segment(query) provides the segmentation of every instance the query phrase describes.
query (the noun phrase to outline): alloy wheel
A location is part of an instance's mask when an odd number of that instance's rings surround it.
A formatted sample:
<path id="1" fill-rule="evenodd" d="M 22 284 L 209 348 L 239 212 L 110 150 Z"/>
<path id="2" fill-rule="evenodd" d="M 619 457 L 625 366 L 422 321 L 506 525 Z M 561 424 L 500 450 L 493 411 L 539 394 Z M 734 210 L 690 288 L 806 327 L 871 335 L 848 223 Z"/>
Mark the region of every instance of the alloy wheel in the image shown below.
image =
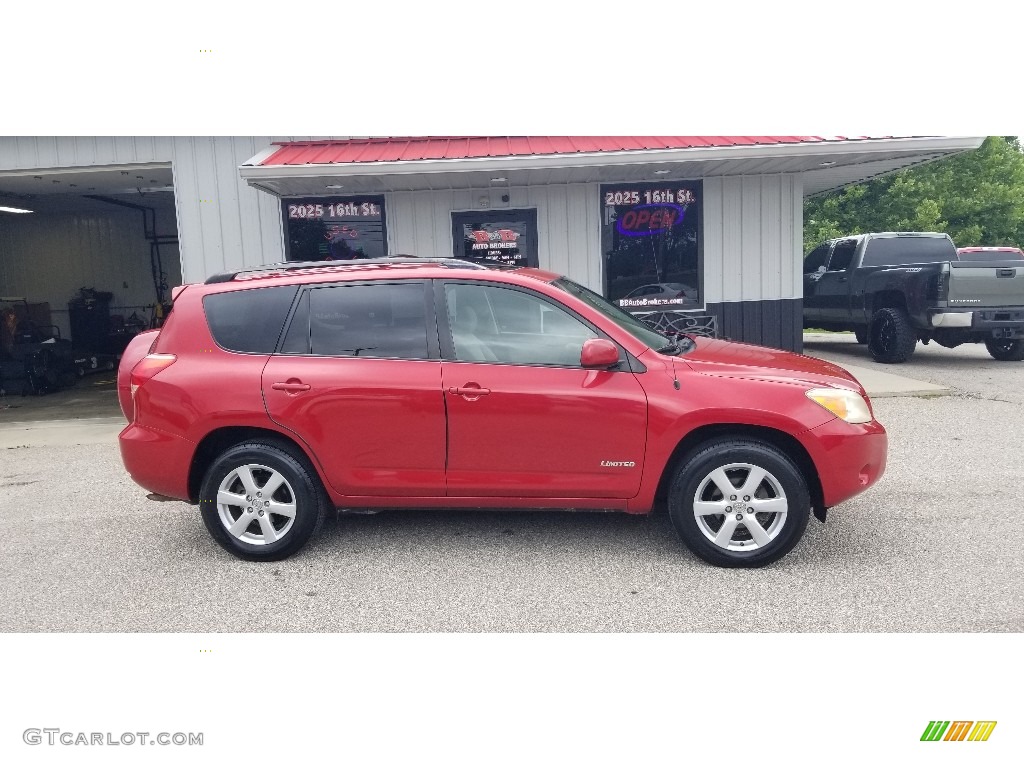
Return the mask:
<path id="1" fill-rule="evenodd" d="M 776 477 L 762 467 L 747 463 L 735 463 L 719 467 L 708 474 L 698 485 L 693 501 L 693 510 L 698 528 L 704 536 L 716 546 L 729 551 L 747 552 L 765 547 L 775 539 L 785 526 L 789 505 L 782 485 Z"/>
<path id="2" fill-rule="evenodd" d="M 272 544 L 286 536 L 292 527 L 296 514 L 296 497 L 291 485 L 280 472 L 261 464 L 245 464 L 226 474 L 218 489 L 216 501 L 220 521 L 229 534 L 240 541 L 254 545 Z"/>

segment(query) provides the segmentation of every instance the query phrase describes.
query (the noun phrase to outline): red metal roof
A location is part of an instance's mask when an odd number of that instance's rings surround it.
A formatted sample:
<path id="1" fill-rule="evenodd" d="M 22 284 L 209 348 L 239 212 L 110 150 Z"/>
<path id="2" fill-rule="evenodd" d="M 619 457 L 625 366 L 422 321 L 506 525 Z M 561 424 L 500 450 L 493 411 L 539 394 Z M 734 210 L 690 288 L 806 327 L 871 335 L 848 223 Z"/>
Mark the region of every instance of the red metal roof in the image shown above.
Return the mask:
<path id="1" fill-rule="evenodd" d="M 366 139 L 278 142 L 280 148 L 257 164 L 261 166 L 281 166 L 317 164 L 387 162 L 610 152 L 740 146 L 816 143 L 869 138 L 863 137 L 768 136 L 651 136 L 647 137 L 603 136 L 534 136 L 492 137 L 387 137 Z"/>

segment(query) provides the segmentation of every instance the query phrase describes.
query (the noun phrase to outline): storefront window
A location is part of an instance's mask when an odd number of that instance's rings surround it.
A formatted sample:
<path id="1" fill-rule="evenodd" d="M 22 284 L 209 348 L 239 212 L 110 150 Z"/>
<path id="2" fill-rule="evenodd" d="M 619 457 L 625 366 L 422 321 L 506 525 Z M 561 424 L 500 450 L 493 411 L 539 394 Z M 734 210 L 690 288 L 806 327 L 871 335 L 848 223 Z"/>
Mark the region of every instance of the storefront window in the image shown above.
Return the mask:
<path id="1" fill-rule="evenodd" d="M 383 197 L 375 196 L 362 197 L 292 198 L 282 200 L 286 237 L 287 259 L 291 261 L 313 261 L 370 258 L 382 258 L 387 252 Z"/>
<path id="2" fill-rule="evenodd" d="M 536 209 L 501 209 L 495 210 L 452 213 L 454 254 L 456 258 L 474 261 L 484 260 L 519 267 L 538 267 Z"/>
<path id="3" fill-rule="evenodd" d="M 602 234 L 602 250 L 605 260 L 605 293 L 610 300 L 627 311 L 638 312 L 672 309 L 689 310 L 702 308 L 700 230 L 702 189 L 699 181 L 601 185 Z"/>

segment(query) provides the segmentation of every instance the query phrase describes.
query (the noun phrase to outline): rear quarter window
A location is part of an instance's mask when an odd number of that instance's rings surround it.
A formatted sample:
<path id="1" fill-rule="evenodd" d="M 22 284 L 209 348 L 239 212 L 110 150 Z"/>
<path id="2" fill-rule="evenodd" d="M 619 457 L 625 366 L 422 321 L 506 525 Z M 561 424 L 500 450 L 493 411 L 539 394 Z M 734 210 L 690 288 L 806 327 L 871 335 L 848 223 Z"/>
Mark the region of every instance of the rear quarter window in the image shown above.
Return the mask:
<path id="1" fill-rule="evenodd" d="M 219 346 L 230 351 L 265 354 L 272 354 L 275 350 L 285 319 L 298 289 L 297 285 L 233 291 L 208 295 L 203 300 L 204 310 L 211 333 Z"/>

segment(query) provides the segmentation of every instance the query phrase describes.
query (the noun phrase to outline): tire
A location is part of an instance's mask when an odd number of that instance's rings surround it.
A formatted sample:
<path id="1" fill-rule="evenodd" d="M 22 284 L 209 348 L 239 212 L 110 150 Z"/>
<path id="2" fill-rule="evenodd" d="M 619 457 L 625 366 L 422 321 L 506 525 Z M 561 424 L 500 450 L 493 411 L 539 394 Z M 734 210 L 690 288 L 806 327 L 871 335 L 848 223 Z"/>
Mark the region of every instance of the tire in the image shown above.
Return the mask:
<path id="1" fill-rule="evenodd" d="M 271 561 L 285 559 L 299 550 L 319 529 L 323 521 L 327 504 L 319 479 L 306 459 L 272 443 L 251 442 L 237 445 L 225 451 L 209 467 L 202 482 L 199 506 L 204 523 L 212 536 L 223 548 L 241 559 L 259 561 Z M 273 482 L 277 486 L 266 499 L 263 492 Z M 229 495 L 238 499 L 238 504 L 222 503 Z M 266 515 L 257 514 L 259 501 L 263 502 Z M 250 524 L 241 527 L 246 518 Z"/>
<path id="2" fill-rule="evenodd" d="M 669 516 L 683 543 L 698 557 L 711 564 L 724 567 L 760 567 L 776 561 L 792 550 L 800 540 L 807 526 L 810 510 L 810 495 L 803 475 L 791 459 L 772 445 L 748 438 L 721 438 L 703 444 L 685 457 L 675 472 L 668 495 Z M 755 472 L 764 474 L 752 493 L 746 486 Z M 735 507 L 738 501 L 742 511 L 737 513 L 724 511 Z M 729 482 L 732 489 L 723 489 L 718 482 Z M 722 533 L 729 534 L 729 539 L 721 539 Z"/>
<path id="3" fill-rule="evenodd" d="M 883 363 L 903 363 L 912 355 L 917 343 L 916 334 L 905 311 L 898 308 L 883 308 L 875 311 L 868 334 L 868 349 L 874 360 Z"/>
<path id="4" fill-rule="evenodd" d="M 862 345 L 868 343 L 868 329 L 865 327 L 859 327 L 854 329 L 855 338 L 857 343 Z"/>
<path id="5" fill-rule="evenodd" d="M 1003 360 L 1011 362 L 1018 360 L 1024 360 L 1024 339 L 985 339 L 985 347 L 990 355 L 997 360 Z"/>

